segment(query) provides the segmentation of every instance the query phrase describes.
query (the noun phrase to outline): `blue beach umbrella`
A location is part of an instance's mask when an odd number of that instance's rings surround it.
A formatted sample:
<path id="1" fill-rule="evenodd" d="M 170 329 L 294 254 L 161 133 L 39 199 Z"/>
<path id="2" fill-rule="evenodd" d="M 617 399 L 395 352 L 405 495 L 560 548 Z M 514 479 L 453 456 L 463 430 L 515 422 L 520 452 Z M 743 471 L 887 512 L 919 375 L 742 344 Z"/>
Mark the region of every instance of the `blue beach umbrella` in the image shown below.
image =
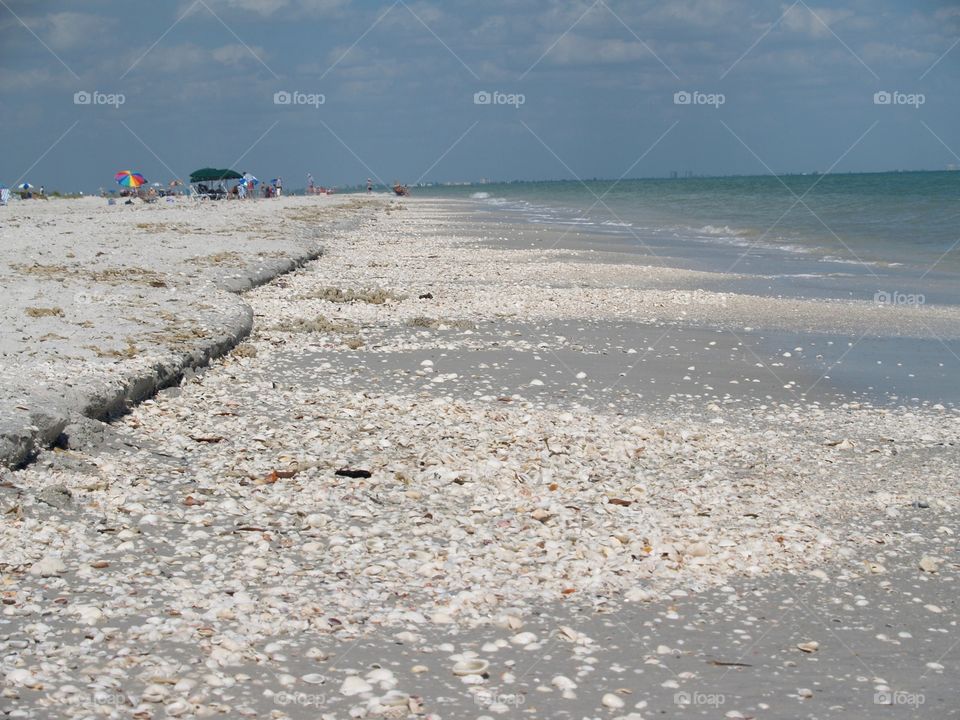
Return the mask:
<path id="1" fill-rule="evenodd" d="M 24 182 L 17 186 L 18 189 L 25 190 L 33 189 L 34 186 L 27 182 Z"/>

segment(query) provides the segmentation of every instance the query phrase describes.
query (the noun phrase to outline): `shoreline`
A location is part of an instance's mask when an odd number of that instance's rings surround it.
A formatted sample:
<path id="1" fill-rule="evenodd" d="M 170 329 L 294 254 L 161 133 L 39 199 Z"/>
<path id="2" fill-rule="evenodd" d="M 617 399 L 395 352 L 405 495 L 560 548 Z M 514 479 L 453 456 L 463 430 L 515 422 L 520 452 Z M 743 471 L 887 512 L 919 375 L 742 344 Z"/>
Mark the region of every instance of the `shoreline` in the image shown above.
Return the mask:
<path id="1" fill-rule="evenodd" d="M 725 695 L 717 704 L 728 717 L 793 718 L 873 717 L 876 693 L 911 692 L 949 704 L 949 658 L 920 678 L 899 673 L 900 665 L 938 660 L 929 649 L 955 637 L 956 519 L 955 447 L 960 418 L 949 408 L 872 406 L 846 397 L 822 402 L 791 389 L 802 368 L 778 351 L 759 362 L 732 339 L 716 347 L 697 325 L 647 302 L 667 337 L 661 358 L 621 314 L 622 269 L 465 245 L 443 204 L 407 199 L 380 207 L 363 226 L 330 235 L 322 258 L 244 295 L 256 318 L 245 352 L 228 353 L 176 387 L 169 387 L 106 427 L 100 445 L 47 453 L 0 485 L 0 500 L 17 511 L 0 531 L 7 585 L 0 635 L 13 660 L 3 692 L 15 705 L 83 716 L 105 695 L 129 714 L 166 709 L 170 715 L 383 716 L 400 709 L 449 717 L 523 716 L 648 718 L 653 713 L 699 712 L 675 700 L 676 693 Z M 897 629 L 898 667 L 874 657 L 865 680 L 846 646 L 886 648 L 869 628 L 892 615 L 910 618 Z M 674 370 L 676 385 L 652 403 L 645 384 L 665 384 Z M 787 620 L 797 587 L 809 606 Z M 710 666 L 711 661 L 748 663 L 753 669 Z M 748 307 L 729 316 L 744 323 Z"/>
<path id="2" fill-rule="evenodd" d="M 84 379 L 82 390 L 73 390 L 66 378 L 86 375 L 84 364 L 59 368 L 61 383 L 50 377 L 35 378 L 17 373 L 13 394 L 0 397 L 0 466 L 16 468 L 30 461 L 39 451 L 60 441 L 66 429 L 72 425 L 77 437 L 67 445 L 79 446 L 89 434 L 100 429 L 89 421 L 111 421 L 137 403 L 180 381 L 185 373 L 206 366 L 241 343 L 253 329 L 253 312 L 240 295 L 297 269 L 321 256 L 323 239 L 315 228 L 285 239 L 270 251 L 283 255 L 226 267 L 185 283 L 168 266 L 181 260 L 172 247 L 137 264 L 138 251 L 123 253 L 117 281 L 124 283 L 125 268 L 134 260 L 135 272 L 142 274 L 163 298 L 160 289 L 175 291 L 177 301 L 162 311 L 176 313 L 183 304 L 208 304 L 211 311 L 187 321 L 199 321 L 202 334 L 194 338 L 153 341 L 149 333 L 133 333 L 127 339 L 128 347 L 147 345 L 145 357 L 124 358 L 123 350 L 107 349 L 119 361 L 115 367 L 102 369 Z M 123 311 L 130 310 L 130 296 L 112 278 L 99 282 L 81 279 L 93 269 L 81 261 L 59 266 L 11 262 L 14 253 L 25 251 L 24 243 L 14 244 L 12 233 L 33 218 L 40 224 L 56 225 L 58 220 L 77 221 L 76 215 L 101 211 L 99 231 L 115 235 L 129 227 L 131 217 L 141 220 L 136 227 L 159 225 L 173 215 L 180 223 L 187 216 L 214 211 L 181 199 L 173 206 L 136 206 L 128 212 L 121 205 L 104 214 L 99 197 L 76 201 L 55 200 L 31 214 L 32 207 L 16 208 L 22 212 L 5 218 L 0 233 L 6 251 L 0 263 L 25 269 L 38 277 L 26 292 L 16 287 L 18 269 L 8 276 L 8 293 L 44 298 L 60 284 L 70 282 L 73 305 L 67 312 L 79 311 L 80 324 L 112 325 Z M 75 247 L 48 234 L 30 236 L 29 243 L 44 243 L 44 252 L 75 257 Z M 260 243 L 220 242 L 208 237 L 208 249 L 239 256 Z M 37 308 L 13 301 L 6 309 L 9 318 L 18 311 L 41 312 L 55 320 L 66 315 L 63 308 Z M 323 202 L 324 208 L 340 208 L 347 217 L 332 220 L 327 229 L 328 233 L 351 221 L 347 207 L 354 205 L 353 199 Z M 4 352 L 2 376 L 13 381 L 11 362 L 22 372 L 24 364 L 15 352 Z M 35 344 L 18 350 L 30 352 L 30 363 L 45 363 L 43 347 Z M 83 312 L 85 306 L 103 305 L 108 311 L 92 321 Z M 286 201 L 284 207 L 311 207 L 307 202 Z M 77 342 L 72 342 L 64 352 L 77 352 Z M 51 329 L 46 336 L 55 337 L 57 330 Z M 154 248 L 163 246 L 152 237 Z M 39 378 L 43 387 L 33 385 Z"/>

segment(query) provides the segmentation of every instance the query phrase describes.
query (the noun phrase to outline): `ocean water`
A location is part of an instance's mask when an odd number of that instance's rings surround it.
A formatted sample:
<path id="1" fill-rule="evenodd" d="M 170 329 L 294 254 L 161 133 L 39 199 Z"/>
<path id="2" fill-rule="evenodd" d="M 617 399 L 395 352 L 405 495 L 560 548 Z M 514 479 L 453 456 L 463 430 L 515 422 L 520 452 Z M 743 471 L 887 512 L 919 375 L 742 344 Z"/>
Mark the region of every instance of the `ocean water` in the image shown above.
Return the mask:
<path id="1" fill-rule="evenodd" d="M 960 304 L 960 172 L 890 172 L 886 173 L 667 179 L 506 183 L 417 189 L 418 195 L 460 198 L 473 204 L 479 211 L 521 222 L 553 226 L 571 234 L 603 235 L 637 252 L 678 259 L 682 265 L 718 272 L 750 273 L 769 278 L 783 277 L 786 286 L 812 294 L 843 295 L 844 278 L 849 278 L 856 298 L 870 291 L 919 295 L 926 290 L 939 302 Z"/>

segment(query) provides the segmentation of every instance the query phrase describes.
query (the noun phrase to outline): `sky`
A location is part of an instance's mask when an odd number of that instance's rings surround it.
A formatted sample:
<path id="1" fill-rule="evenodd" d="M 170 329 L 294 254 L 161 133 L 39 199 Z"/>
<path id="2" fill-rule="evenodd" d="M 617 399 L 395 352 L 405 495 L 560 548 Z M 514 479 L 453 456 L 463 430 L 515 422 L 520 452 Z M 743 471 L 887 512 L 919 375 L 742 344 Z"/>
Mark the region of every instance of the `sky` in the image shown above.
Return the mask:
<path id="1" fill-rule="evenodd" d="M 303 187 L 310 172 L 319 184 L 342 186 L 366 182 L 426 182 L 663 177 L 675 172 L 707 175 L 943 169 L 960 163 L 960 2 L 925 0 L 849 0 L 835 3 L 752 0 L 396 0 L 230 0 L 86 1 L 0 0 L 0 183 L 24 181 L 67 192 L 111 186 L 114 172 L 130 168 L 162 183 L 208 165 L 252 172 L 262 178 L 283 177 L 288 188 Z"/>

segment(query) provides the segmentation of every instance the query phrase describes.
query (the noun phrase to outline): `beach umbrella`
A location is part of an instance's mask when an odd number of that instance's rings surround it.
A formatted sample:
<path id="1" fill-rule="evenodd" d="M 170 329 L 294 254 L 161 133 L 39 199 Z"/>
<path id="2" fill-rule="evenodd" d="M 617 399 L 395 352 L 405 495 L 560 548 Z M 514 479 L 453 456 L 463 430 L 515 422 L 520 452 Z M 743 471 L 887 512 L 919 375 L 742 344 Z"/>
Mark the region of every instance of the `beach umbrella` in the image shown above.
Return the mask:
<path id="1" fill-rule="evenodd" d="M 258 179 L 250 173 L 243 174 L 243 180 L 248 182 L 252 181 L 256 185 L 260 183 L 259 179 Z"/>
<path id="2" fill-rule="evenodd" d="M 115 174 L 115 179 L 118 184 L 124 187 L 137 189 L 148 182 L 142 174 L 129 171 L 122 171 Z"/>
<path id="3" fill-rule="evenodd" d="M 22 190 L 26 190 L 33 189 L 33 185 L 27 182 L 24 182 L 17 186 L 18 189 Z"/>

